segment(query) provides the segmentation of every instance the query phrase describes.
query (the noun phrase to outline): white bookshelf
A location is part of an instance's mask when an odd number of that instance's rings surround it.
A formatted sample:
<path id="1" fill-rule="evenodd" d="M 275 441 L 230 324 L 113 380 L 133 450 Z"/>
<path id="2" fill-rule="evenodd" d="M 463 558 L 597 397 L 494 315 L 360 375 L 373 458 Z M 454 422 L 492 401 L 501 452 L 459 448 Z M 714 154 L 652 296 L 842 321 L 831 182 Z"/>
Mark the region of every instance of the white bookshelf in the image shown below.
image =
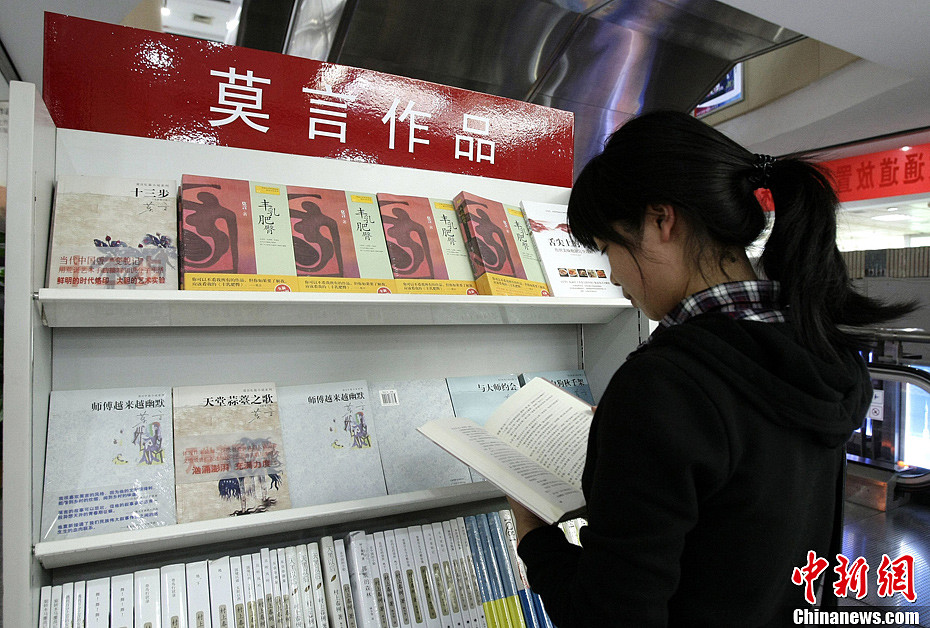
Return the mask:
<path id="1" fill-rule="evenodd" d="M 227 543 L 243 546 L 275 535 L 305 534 L 308 539 L 357 521 L 394 521 L 422 513 L 462 512 L 502 498 L 501 494 L 485 483 L 203 522 L 62 541 L 42 541 L 40 527 L 48 404 L 50 390 L 271 381 L 281 386 L 358 379 L 404 379 L 521 372 L 585 367 L 596 398 L 640 337 L 638 312 L 622 300 L 391 295 L 351 295 L 157 291 L 62 290 L 45 288 L 46 255 L 54 180 L 63 174 L 159 177 L 178 180 L 185 173 L 450 198 L 463 189 L 491 198 L 565 203 L 570 190 L 564 188 L 401 168 L 55 128 L 34 86 L 20 82 L 11 84 L 4 362 L 3 626 L 35 626 L 40 586 L 82 572 L 105 573 L 108 564 L 150 563 L 164 553 Z"/>

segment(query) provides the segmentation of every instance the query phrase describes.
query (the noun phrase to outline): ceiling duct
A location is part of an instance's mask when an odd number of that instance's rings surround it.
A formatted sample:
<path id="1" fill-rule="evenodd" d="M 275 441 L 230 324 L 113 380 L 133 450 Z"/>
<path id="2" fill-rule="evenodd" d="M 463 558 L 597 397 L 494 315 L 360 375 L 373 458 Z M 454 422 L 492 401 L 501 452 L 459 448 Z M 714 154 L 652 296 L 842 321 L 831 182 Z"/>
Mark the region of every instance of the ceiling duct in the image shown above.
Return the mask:
<path id="1" fill-rule="evenodd" d="M 287 53 L 445 84 L 572 111 L 575 116 L 575 171 L 601 148 L 608 134 L 634 114 L 655 109 L 691 110 L 735 63 L 800 39 L 800 35 L 714 0 L 458 0 L 300 0 L 295 7 L 284 49 Z"/>

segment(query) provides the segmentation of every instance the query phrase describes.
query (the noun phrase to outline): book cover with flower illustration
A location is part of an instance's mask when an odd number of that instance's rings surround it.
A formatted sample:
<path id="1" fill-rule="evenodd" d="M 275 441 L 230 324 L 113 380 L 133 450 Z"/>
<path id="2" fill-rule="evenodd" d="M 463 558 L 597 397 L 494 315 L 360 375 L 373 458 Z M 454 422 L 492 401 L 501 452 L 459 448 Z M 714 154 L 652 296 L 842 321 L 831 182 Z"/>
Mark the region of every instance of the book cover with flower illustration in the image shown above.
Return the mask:
<path id="1" fill-rule="evenodd" d="M 275 385 L 270 383 L 174 387 L 173 392 L 177 514 L 180 523 L 279 510 L 290 508 L 289 481 L 285 468 L 285 455 Z"/>
<path id="2" fill-rule="evenodd" d="M 62 175 L 56 182 L 50 244 L 47 281 L 49 288 L 178 289 L 177 210 L 177 183 L 173 180 Z"/>
<path id="3" fill-rule="evenodd" d="M 171 391 L 170 387 L 146 387 L 142 388 L 57 391 L 50 393 L 44 489 L 40 539 L 44 541 L 72 538 L 172 524 L 176 522 L 175 503 L 175 483 Z"/>
<path id="4" fill-rule="evenodd" d="M 299 460 L 304 462 L 289 466 L 290 491 L 292 506 L 297 507 L 324 504 L 387 495 L 380 454 L 380 436 L 377 430 L 377 419 L 372 412 L 367 381 L 353 381 L 278 387 L 278 400 L 286 458 L 290 461 Z"/>

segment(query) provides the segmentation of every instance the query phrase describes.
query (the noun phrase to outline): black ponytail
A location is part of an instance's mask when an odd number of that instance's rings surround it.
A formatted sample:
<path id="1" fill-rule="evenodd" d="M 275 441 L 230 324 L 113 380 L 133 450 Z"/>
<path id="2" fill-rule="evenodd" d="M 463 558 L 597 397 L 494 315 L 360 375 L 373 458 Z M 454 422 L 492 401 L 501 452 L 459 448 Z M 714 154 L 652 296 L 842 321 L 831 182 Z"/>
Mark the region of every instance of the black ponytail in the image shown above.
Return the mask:
<path id="1" fill-rule="evenodd" d="M 760 188 L 769 189 L 774 206 L 772 231 L 760 260 L 767 277 L 782 283 L 782 303 L 798 331 L 801 342 L 823 357 L 834 356 L 839 345 L 855 344 L 855 336 L 840 330 L 839 325 L 857 327 L 887 322 L 916 309 L 914 303 L 887 305 L 856 292 L 836 245 L 836 213 L 839 205 L 829 175 L 817 166 L 794 156 L 775 160 L 756 155 L 694 117 L 680 112 L 654 112 L 631 119 L 610 136 L 603 152 L 593 158 L 580 173 L 572 190 L 568 211 L 571 233 L 582 244 L 594 250 L 596 239 L 618 243 L 633 252 L 637 250 L 648 206 L 671 204 L 690 227 L 692 259 L 699 269 L 709 255 L 717 255 L 722 268 L 724 251 L 736 246 L 745 249 L 759 238 L 767 224 L 767 216 L 755 193 Z M 631 238 L 616 232 L 618 223 Z"/>

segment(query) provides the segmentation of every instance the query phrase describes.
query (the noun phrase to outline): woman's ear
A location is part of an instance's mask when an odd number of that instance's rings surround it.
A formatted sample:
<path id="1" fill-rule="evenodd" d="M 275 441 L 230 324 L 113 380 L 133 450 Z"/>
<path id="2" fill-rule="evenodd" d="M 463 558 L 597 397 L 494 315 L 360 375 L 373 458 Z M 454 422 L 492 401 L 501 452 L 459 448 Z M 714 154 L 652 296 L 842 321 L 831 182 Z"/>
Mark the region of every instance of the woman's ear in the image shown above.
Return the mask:
<path id="1" fill-rule="evenodd" d="M 646 214 L 646 220 L 649 225 L 653 225 L 657 228 L 660 241 L 667 242 L 671 240 L 674 232 L 677 221 L 677 215 L 674 207 L 668 204 L 649 205 Z"/>

